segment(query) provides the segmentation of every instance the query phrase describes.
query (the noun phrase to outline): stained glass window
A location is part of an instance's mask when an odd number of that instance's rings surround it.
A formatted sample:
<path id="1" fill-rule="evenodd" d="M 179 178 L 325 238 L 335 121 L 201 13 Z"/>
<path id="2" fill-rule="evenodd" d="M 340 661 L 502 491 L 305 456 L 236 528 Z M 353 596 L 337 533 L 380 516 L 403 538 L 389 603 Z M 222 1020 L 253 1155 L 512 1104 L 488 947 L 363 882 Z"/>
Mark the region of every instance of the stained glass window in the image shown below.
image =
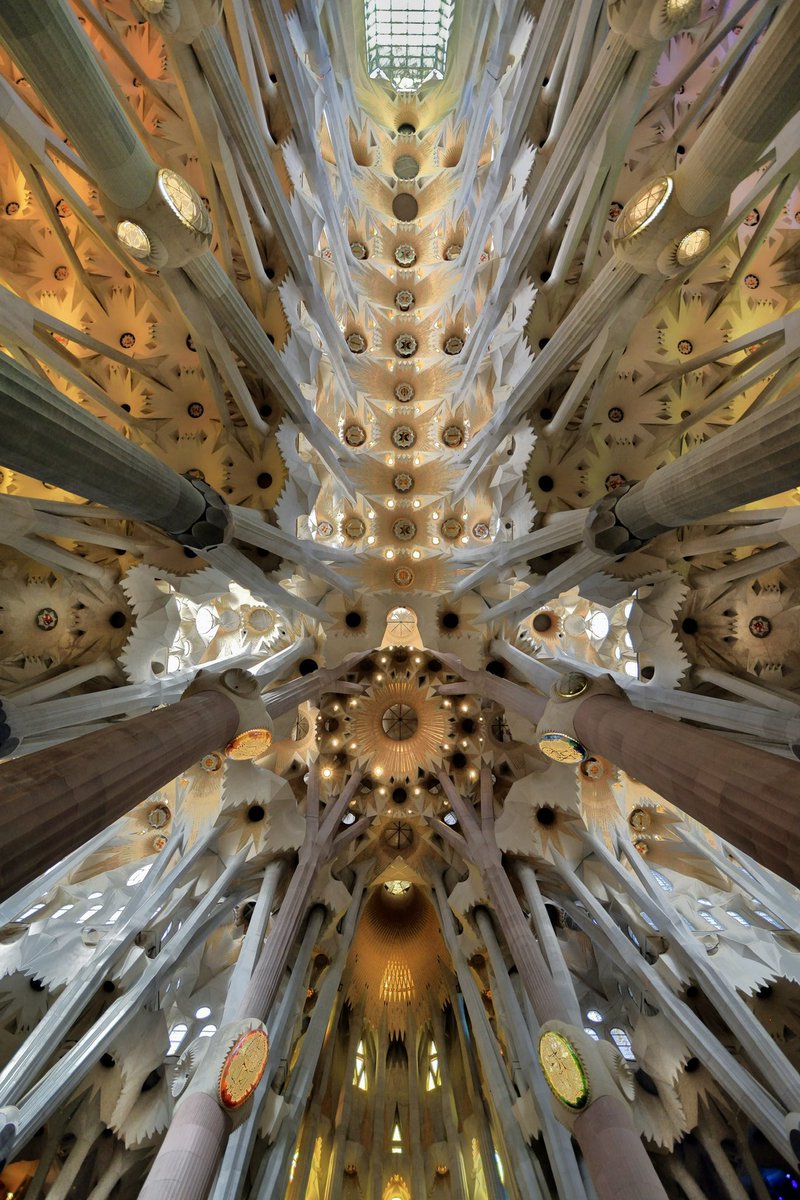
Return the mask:
<path id="1" fill-rule="evenodd" d="M 397 91 L 416 92 L 426 80 L 443 78 L 446 66 L 449 33 L 453 18 L 454 0 L 365 0 L 365 10 L 368 71 L 371 77 L 386 79 Z"/>
<path id="2" fill-rule="evenodd" d="M 431 1041 L 428 1059 L 428 1068 L 426 1090 L 431 1091 L 441 1085 L 441 1078 L 438 1051 L 434 1042 Z"/>
<path id="3" fill-rule="evenodd" d="M 635 1060 L 635 1056 L 630 1038 L 628 1034 L 625 1030 L 618 1028 L 612 1028 L 610 1032 L 610 1036 L 617 1046 L 624 1058 L 630 1061 Z"/>
<path id="4" fill-rule="evenodd" d="M 363 1041 L 360 1041 L 357 1047 L 355 1060 L 354 1083 L 361 1090 L 367 1090 L 366 1060 Z"/>

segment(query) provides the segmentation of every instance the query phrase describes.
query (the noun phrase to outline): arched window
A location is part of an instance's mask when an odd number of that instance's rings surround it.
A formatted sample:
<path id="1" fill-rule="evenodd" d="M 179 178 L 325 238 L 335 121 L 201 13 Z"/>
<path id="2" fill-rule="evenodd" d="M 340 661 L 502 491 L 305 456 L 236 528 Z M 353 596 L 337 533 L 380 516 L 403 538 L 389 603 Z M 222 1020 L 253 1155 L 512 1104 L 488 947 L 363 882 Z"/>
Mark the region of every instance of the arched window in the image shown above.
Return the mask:
<path id="1" fill-rule="evenodd" d="M 630 1061 L 635 1060 L 635 1056 L 630 1038 L 628 1034 L 625 1030 L 618 1028 L 611 1028 L 610 1035 L 623 1057 Z"/>
<path id="2" fill-rule="evenodd" d="M 202 1038 L 212 1037 L 217 1032 L 217 1026 L 214 1024 L 206 1024 L 201 1030 L 198 1036 Z"/>
<path id="3" fill-rule="evenodd" d="M 359 1042 L 356 1051 L 354 1077 L 353 1083 L 360 1089 L 366 1091 L 367 1087 L 366 1061 L 363 1040 Z"/>
<path id="4" fill-rule="evenodd" d="M 431 1041 L 428 1055 L 426 1091 L 430 1091 L 441 1086 L 441 1077 L 438 1051 L 435 1043 Z"/>
<path id="5" fill-rule="evenodd" d="M 178 1023 L 170 1030 L 169 1039 L 168 1055 L 176 1055 L 187 1033 L 187 1025 L 184 1023 Z"/>
<path id="6" fill-rule="evenodd" d="M 651 873 L 656 882 L 661 889 L 667 892 L 671 892 L 673 889 L 672 883 L 660 872 L 656 870 L 651 870 Z"/>

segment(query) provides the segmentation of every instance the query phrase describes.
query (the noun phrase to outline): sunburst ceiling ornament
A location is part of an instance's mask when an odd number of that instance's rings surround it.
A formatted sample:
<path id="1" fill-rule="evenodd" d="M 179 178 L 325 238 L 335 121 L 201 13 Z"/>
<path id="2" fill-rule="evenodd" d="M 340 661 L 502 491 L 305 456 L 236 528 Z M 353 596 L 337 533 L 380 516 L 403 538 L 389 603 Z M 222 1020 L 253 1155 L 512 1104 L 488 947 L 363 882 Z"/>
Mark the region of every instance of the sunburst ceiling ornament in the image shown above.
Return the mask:
<path id="1" fill-rule="evenodd" d="M 429 689 L 419 688 L 414 681 L 397 680 L 371 686 L 358 700 L 358 704 L 348 709 L 351 728 L 351 740 L 357 744 L 359 761 L 375 773 L 377 767 L 381 776 L 391 780 L 416 780 L 418 769 L 428 771 L 441 760 L 443 743 L 447 742 L 452 711 L 443 706 L 442 700 Z"/>

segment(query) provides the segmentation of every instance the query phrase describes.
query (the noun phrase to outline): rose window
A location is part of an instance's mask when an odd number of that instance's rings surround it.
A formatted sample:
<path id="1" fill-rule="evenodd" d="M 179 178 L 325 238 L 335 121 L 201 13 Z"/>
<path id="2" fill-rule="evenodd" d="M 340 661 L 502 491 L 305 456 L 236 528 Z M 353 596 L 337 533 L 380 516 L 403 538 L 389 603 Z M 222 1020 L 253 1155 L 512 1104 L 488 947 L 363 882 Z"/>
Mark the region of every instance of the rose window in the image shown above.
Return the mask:
<path id="1" fill-rule="evenodd" d="M 384 712 L 381 722 L 383 730 L 386 736 L 395 741 L 404 741 L 414 736 L 418 727 L 418 718 L 415 710 L 405 703 L 398 702 L 392 705 Z"/>

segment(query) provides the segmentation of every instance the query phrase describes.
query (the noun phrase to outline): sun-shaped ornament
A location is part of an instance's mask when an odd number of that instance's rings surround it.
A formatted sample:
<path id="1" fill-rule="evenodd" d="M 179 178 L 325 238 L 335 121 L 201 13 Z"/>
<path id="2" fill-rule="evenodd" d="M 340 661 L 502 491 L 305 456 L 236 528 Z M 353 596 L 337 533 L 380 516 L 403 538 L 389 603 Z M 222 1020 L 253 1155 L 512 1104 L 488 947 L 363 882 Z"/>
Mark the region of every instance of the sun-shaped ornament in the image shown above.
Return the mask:
<path id="1" fill-rule="evenodd" d="M 247 1032 L 238 1038 L 227 1054 L 220 1076 L 219 1085 L 219 1101 L 225 1109 L 239 1109 L 254 1093 L 262 1077 L 267 1064 L 269 1052 L 269 1040 L 265 1030 L 255 1029 Z"/>
<path id="2" fill-rule="evenodd" d="M 374 775 L 377 767 L 383 780 L 403 781 L 416 779 L 419 769 L 429 771 L 441 762 L 443 745 L 450 730 L 451 709 L 444 707 L 442 700 L 429 689 L 418 687 L 413 680 L 399 679 L 372 686 L 358 699 L 358 704 L 349 709 L 351 741 L 358 746 L 358 757 Z"/>

